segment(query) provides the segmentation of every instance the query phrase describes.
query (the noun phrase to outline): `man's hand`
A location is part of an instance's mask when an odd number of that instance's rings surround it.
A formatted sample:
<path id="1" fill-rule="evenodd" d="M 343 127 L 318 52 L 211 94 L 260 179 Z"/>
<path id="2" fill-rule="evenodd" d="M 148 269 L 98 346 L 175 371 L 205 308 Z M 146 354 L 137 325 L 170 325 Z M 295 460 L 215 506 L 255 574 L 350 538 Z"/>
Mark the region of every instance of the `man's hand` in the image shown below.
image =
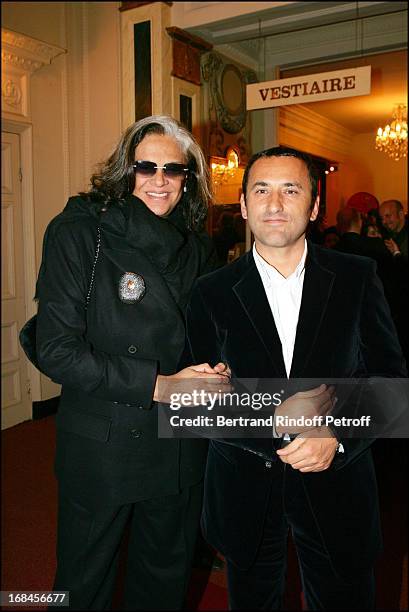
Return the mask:
<path id="1" fill-rule="evenodd" d="M 202 371 L 219 374 L 224 376 L 230 379 L 231 371 L 228 365 L 222 362 L 218 362 L 213 368 L 207 364 L 193 365 L 189 367 L 197 371 Z"/>
<path id="2" fill-rule="evenodd" d="M 275 427 L 278 434 L 289 433 L 298 433 L 309 430 L 309 428 L 295 425 L 293 426 L 280 425 L 277 421 L 277 416 L 284 416 L 293 419 L 301 418 L 308 419 L 318 416 L 323 416 L 329 413 L 335 405 L 336 400 L 334 386 L 327 387 L 324 383 L 318 387 L 307 391 L 298 392 L 283 402 L 280 406 L 276 408 L 275 415 L 276 419 L 275 423 Z"/>
<path id="3" fill-rule="evenodd" d="M 392 254 L 393 255 L 400 253 L 400 251 L 399 247 L 396 242 L 392 239 L 387 239 L 383 241 L 385 242 L 384 243 L 387 248 Z"/>
<path id="4" fill-rule="evenodd" d="M 338 444 L 337 440 L 332 434 L 331 430 L 325 426 L 312 429 L 296 437 L 289 445 L 282 449 L 276 451 L 282 461 L 291 465 L 291 467 L 302 472 L 318 472 L 326 470 L 330 466 L 335 455 Z"/>

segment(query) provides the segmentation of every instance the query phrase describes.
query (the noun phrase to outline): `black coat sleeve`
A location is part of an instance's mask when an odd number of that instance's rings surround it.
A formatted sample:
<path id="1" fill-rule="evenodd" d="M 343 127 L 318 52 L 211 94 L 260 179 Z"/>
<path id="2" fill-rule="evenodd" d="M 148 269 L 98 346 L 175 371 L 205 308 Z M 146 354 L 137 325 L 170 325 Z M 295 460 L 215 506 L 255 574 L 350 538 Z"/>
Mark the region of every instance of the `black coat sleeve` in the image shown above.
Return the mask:
<path id="1" fill-rule="evenodd" d="M 111 354 L 97 350 L 87 341 L 86 330 L 86 297 L 89 287 L 94 245 L 84 253 L 83 244 L 79 244 L 75 226 L 69 223 L 63 223 L 47 230 L 41 271 L 37 285 L 38 312 L 37 333 L 37 349 L 38 361 L 42 370 L 57 383 L 78 389 L 85 393 L 104 400 L 134 404 L 146 409 L 151 406 L 158 365 L 156 360 L 141 359 L 132 355 L 115 354 L 114 342 Z M 109 330 L 101 330 L 101 333 L 109 333 Z"/>

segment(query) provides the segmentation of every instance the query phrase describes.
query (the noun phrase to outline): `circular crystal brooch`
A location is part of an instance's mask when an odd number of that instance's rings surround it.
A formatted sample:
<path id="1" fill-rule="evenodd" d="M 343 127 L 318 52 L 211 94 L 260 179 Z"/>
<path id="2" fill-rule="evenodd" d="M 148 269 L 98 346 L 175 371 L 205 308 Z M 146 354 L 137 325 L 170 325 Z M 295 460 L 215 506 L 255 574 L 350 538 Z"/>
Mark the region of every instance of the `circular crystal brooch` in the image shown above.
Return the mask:
<path id="1" fill-rule="evenodd" d="M 125 303 L 130 304 L 140 301 L 143 297 L 145 295 L 146 289 L 145 281 L 141 275 L 131 272 L 125 272 L 120 279 L 118 290 L 120 300 Z"/>

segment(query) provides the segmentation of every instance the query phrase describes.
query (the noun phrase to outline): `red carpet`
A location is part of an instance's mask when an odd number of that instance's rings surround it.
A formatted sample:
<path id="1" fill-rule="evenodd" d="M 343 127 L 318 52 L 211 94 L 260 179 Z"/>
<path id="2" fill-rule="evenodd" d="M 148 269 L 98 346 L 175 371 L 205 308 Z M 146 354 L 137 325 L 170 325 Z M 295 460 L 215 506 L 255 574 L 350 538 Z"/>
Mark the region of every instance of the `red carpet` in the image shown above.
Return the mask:
<path id="1" fill-rule="evenodd" d="M 55 444 L 55 427 L 54 417 L 27 422 L 2 432 L 2 590 L 51 590 L 55 568 L 56 499 L 56 483 L 53 473 L 53 460 Z M 377 565 L 377 610 L 408 610 L 407 559 L 407 447 L 404 440 L 389 441 L 377 441 L 374 446 L 374 455 L 378 476 L 384 536 L 384 552 Z M 188 610 L 227 610 L 227 597 L 224 572 L 212 572 L 209 576 L 204 570 L 193 570 L 188 597 Z M 290 544 L 287 584 L 286 609 L 301 610 L 301 590 L 294 551 Z"/>

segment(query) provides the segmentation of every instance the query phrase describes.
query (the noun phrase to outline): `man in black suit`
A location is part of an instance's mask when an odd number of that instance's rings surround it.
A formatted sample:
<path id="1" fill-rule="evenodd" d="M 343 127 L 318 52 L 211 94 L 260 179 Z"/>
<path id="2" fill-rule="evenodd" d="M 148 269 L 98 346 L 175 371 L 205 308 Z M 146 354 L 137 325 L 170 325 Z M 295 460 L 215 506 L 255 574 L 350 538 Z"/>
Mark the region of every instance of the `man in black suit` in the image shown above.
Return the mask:
<path id="1" fill-rule="evenodd" d="M 339 253 L 306 242 L 307 223 L 317 217 L 319 206 L 316 173 L 309 157 L 293 149 L 278 147 L 257 154 L 251 158 L 243 178 L 242 213 L 255 237 L 253 249 L 235 262 L 198 280 L 188 310 L 188 337 L 194 360 L 228 364 L 234 378 L 300 378 L 331 379 L 380 376 L 385 377 L 405 377 L 405 367 L 397 337 L 375 268 L 375 263 L 367 258 Z M 291 528 L 298 556 L 306 601 L 309 609 L 372 609 L 374 605 L 374 562 L 381 545 L 377 491 L 369 439 L 337 439 L 338 431 L 322 427 L 303 433 L 286 446 L 276 437 L 267 440 L 211 439 L 207 465 L 202 523 L 205 538 L 227 558 L 230 609 L 277 609 L 281 607 L 285 580 L 286 538 Z"/>

